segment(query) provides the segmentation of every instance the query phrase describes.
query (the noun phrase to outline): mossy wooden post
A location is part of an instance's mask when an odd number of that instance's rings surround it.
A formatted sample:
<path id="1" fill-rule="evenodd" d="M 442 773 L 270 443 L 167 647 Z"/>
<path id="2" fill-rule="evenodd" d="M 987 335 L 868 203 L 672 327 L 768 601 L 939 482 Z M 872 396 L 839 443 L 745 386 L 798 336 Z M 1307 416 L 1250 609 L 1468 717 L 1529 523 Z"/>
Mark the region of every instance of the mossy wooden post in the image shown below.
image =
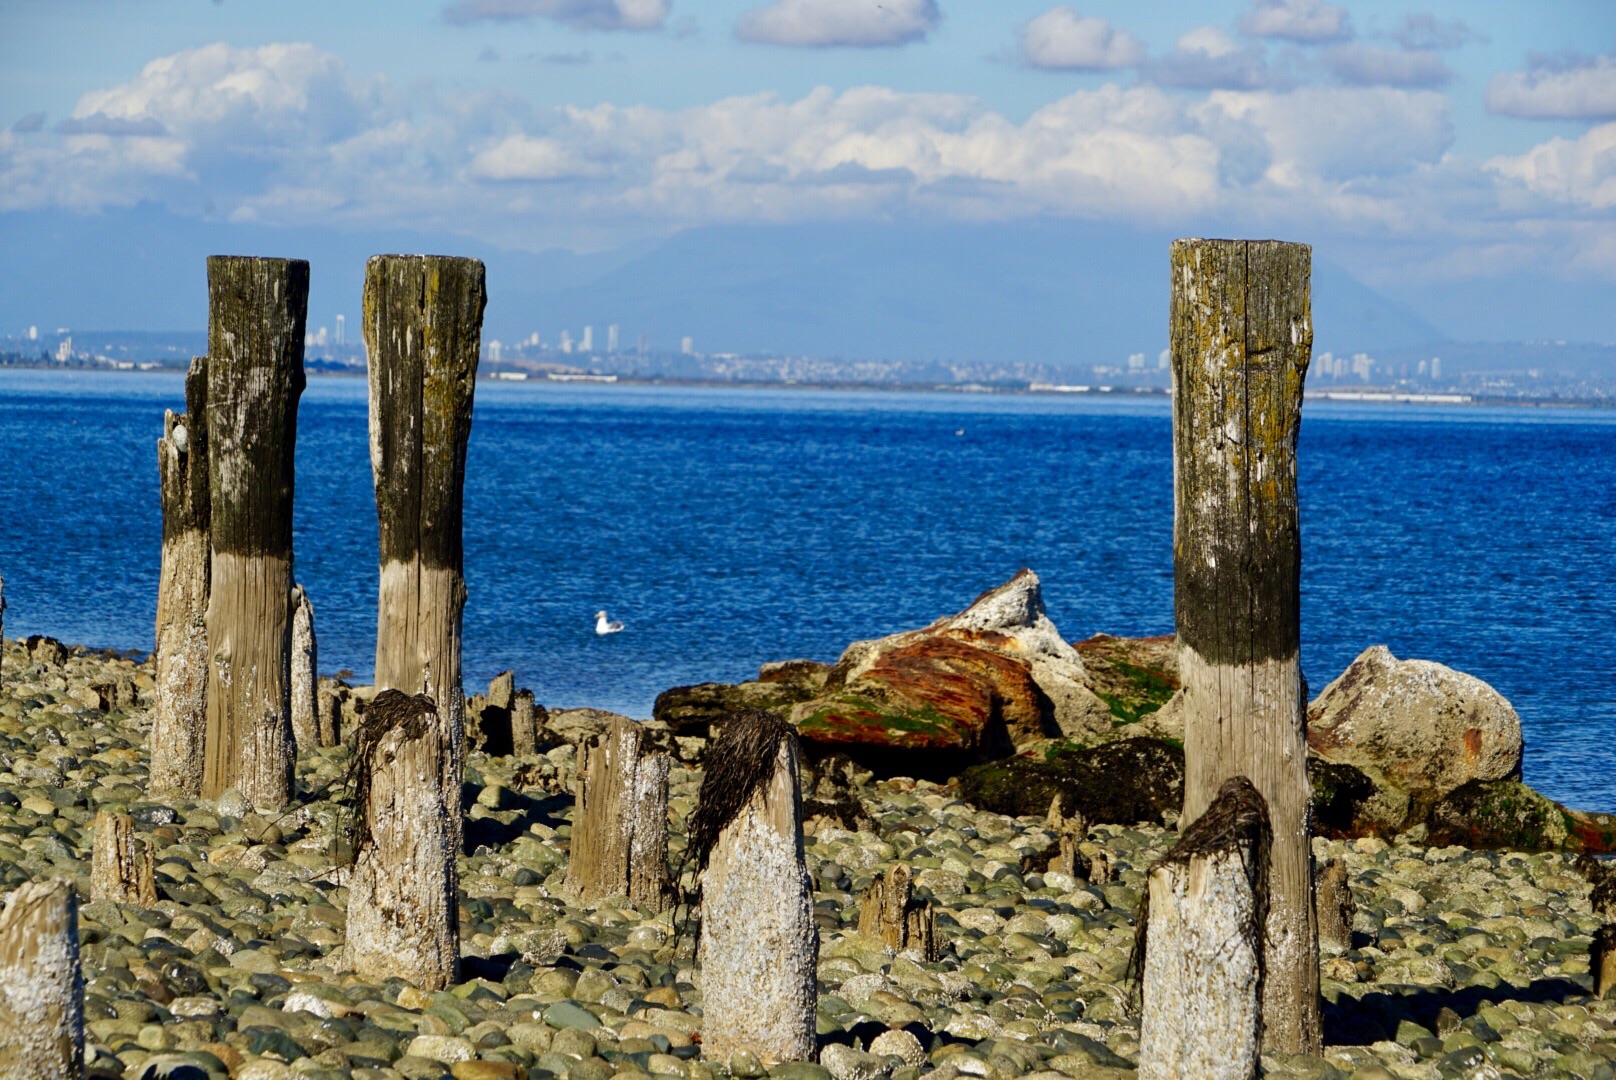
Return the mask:
<path id="1" fill-rule="evenodd" d="M 210 309 L 206 396 L 211 563 L 207 618 L 209 658 L 206 746 L 202 796 L 211 799 L 234 787 L 260 810 L 284 807 L 291 795 L 295 751 L 291 733 L 289 669 L 292 573 L 292 519 L 297 408 L 304 385 L 303 352 L 309 275 L 307 261 L 214 255 L 208 259 Z"/>
<path id="2" fill-rule="evenodd" d="M 1606 924 L 1595 932 L 1590 949 L 1590 966 L 1594 996 L 1601 998 L 1616 992 L 1616 924 Z"/>
<path id="3" fill-rule="evenodd" d="M 1137 927 L 1135 966 L 1143 989 L 1138 1075 L 1141 1080 L 1175 1080 L 1192 1077 L 1214 1080 L 1249 1080 L 1259 1075 L 1263 1023 L 1264 942 L 1269 826 L 1263 798 L 1243 776 L 1227 781 L 1218 796 L 1147 875 L 1146 914 Z"/>
<path id="4" fill-rule="evenodd" d="M 460 794 L 465 733 L 461 662 L 462 615 L 466 596 L 463 574 L 462 523 L 464 472 L 486 295 L 483 263 L 472 259 L 429 256 L 381 255 L 368 260 L 362 317 L 368 360 L 371 453 L 380 532 L 380 581 L 375 679 L 378 687 L 430 695 L 439 705 L 445 742 L 444 800 L 449 809 L 457 850 L 462 835 Z"/>
<path id="5" fill-rule="evenodd" d="M 320 745 L 330 745 L 321 741 L 317 674 L 318 656 L 312 604 L 302 585 L 294 585 L 291 599 L 292 621 L 290 656 L 290 717 L 295 744 L 300 753 L 307 752 Z"/>
<path id="6" fill-rule="evenodd" d="M 150 907 L 157 903 L 154 876 L 154 859 L 150 848 L 135 843 L 133 818 L 127 814 L 99 811 L 94 820 L 94 835 L 92 855 L 91 900 L 111 900 L 115 902 Z"/>
<path id="7" fill-rule="evenodd" d="M 0 1075 L 10 1080 L 77 1080 L 84 1072 L 83 982 L 79 954 L 77 900 L 71 882 L 57 879 L 26 882 L 15 891 L 0 918 Z"/>
<path id="8" fill-rule="evenodd" d="M 703 977 L 703 1057 L 725 1065 L 736 1051 L 749 1050 L 766 1065 L 813 1058 L 816 1046 L 818 936 L 813 919 L 811 884 L 803 861 L 798 743 L 794 731 L 773 715 L 753 709 L 727 718 L 709 752 L 699 805 L 692 823 L 692 843 L 699 855 L 707 842 L 701 882 L 701 932 L 698 958 Z M 710 807 L 727 803 L 716 815 Z"/>
<path id="9" fill-rule="evenodd" d="M 524 689 L 516 692 L 513 697 L 511 715 L 512 745 L 512 754 L 519 756 L 536 754 L 538 747 L 538 723 L 535 696 L 531 690 Z"/>
<path id="10" fill-rule="evenodd" d="M 1296 455 L 1304 382 L 1312 345 L 1309 246 L 1268 241 L 1180 240 L 1171 245 L 1171 331 L 1175 494 L 1175 615 L 1184 706 L 1186 772 L 1183 820 L 1198 819 L 1226 778 L 1247 775 L 1267 802 L 1273 829 L 1270 905 L 1267 924 L 1264 1017 L 1267 1049 L 1285 1053 L 1318 1052 L 1321 1044 L 1317 939 L 1309 842 L 1309 797 L 1304 726 L 1306 697 L 1299 661 L 1299 573 L 1301 552 L 1297 510 Z"/>
<path id="11" fill-rule="evenodd" d="M 573 895 L 585 901 L 620 895 L 655 912 L 666 910 L 671 896 L 668 864 L 667 784 L 671 759 L 664 753 L 651 753 L 638 724 L 617 716 L 600 739 L 585 749 L 577 770 L 575 807 L 566 886 Z"/>
<path id="12" fill-rule="evenodd" d="M 345 962 L 357 975 L 374 982 L 397 976 L 424 990 L 440 990 L 456 982 L 459 956 L 456 855 L 449 811 L 443 797 L 448 760 L 443 746 L 443 713 L 427 695 L 407 695 L 391 689 L 380 692 L 363 713 L 356 743 L 355 862 L 348 895 Z"/>
<path id="13" fill-rule="evenodd" d="M 150 784 L 153 795 L 195 798 L 201 791 L 204 771 L 208 669 L 207 615 L 210 569 L 206 357 L 193 358 L 185 382 L 186 413 L 165 412 L 164 435 L 157 442 L 163 534 L 156 628 L 154 704 L 150 740 Z"/>

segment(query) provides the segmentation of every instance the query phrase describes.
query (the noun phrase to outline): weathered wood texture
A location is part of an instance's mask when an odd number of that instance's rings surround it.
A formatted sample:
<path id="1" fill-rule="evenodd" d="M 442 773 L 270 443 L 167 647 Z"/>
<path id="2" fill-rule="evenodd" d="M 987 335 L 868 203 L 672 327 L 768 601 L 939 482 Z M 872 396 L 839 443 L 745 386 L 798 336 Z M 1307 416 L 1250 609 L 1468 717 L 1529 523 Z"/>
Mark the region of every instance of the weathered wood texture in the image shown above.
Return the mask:
<path id="1" fill-rule="evenodd" d="M 655 911 L 665 910 L 672 896 L 668 862 L 667 783 L 671 761 L 666 753 L 652 753 L 638 724 L 617 716 L 600 739 L 586 748 L 577 770 L 575 811 L 566 885 L 571 894 L 585 901 L 610 896 L 627 896 L 631 901 Z"/>
<path id="2" fill-rule="evenodd" d="M 211 562 L 207 618 L 209 665 L 205 764 L 202 795 L 211 799 L 235 787 L 258 809 L 283 807 L 291 795 L 295 749 L 291 734 L 289 669 L 295 431 L 299 398 L 304 387 L 303 350 L 309 277 L 308 263 L 298 260 L 218 256 L 208 258 L 210 307 L 206 413 Z"/>
<path id="3" fill-rule="evenodd" d="M 1296 452 L 1304 381 L 1312 347 L 1308 246 L 1265 241 L 1181 240 L 1172 245 L 1171 335 L 1175 490 L 1175 614 L 1185 718 L 1185 821 L 1199 817 L 1226 778 L 1248 775 L 1267 803 L 1273 824 L 1272 901 L 1268 912 L 1264 1014 L 1268 1048 L 1286 1053 L 1317 1052 L 1321 1046 L 1317 939 L 1309 842 L 1309 787 L 1306 773 L 1305 690 L 1298 656 L 1300 543 L 1296 489 Z"/>
<path id="4" fill-rule="evenodd" d="M 815 1052 L 818 940 L 813 917 L 811 885 L 803 862 L 798 747 L 794 733 L 781 738 L 767 779 L 718 833 L 703 874 L 699 958 L 703 979 L 703 1056 L 723 1064 L 737 1050 L 748 1049 L 766 1064 L 811 1058 Z M 723 752 L 722 736 L 711 753 Z M 736 721 L 726 721 L 726 732 Z"/>
<path id="5" fill-rule="evenodd" d="M 322 742 L 318 698 L 318 658 L 313 606 L 302 585 L 297 583 L 293 589 L 291 600 L 292 614 L 290 657 L 290 707 L 292 732 L 297 749 L 301 752 L 328 743 Z"/>
<path id="6" fill-rule="evenodd" d="M 1595 997 L 1603 997 L 1616 991 L 1616 924 L 1607 924 L 1596 931 L 1590 948 L 1590 967 Z"/>
<path id="7" fill-rule="evenodd" d="M 539 742 L 539 716 L 533 691 L 524 689 L 516 692 L 512 700 L 511 721 L 512 753 L 519 756 L 537 753 Z"/>
<path id="8" fill-rule="evenodd" d="M 1142 972 L 1142 1005 L 1138 1075 L 1143 1080 L 1179 1080 L 1188 1076 L 1215 1080 L 1247 1080 L 1258 1075 L 1263 1024 L 1264 940 L 1269 826 L 1263 798 L 1243 776 L 1228 781 L 1208 809 L 1150 871 L 1147 878 L 1147 914 L 1138 927 L 1136 963 Z"/>
<path id="9" fill-rule="evenodd" d="M 150 847 L 136 842 L 132 816 L 100 810 L 94 820 L 94 837 L 92 854 L 91 899 L 150 907 L 157 903 L 154 875 L 154 858 Z"/>
<path id="10" fill-rule="evenodd" d="M 4 587 L 4 577 L 0 574 L 0 643 L 3 643 L 4 635 L 4 614 L 6 605 Z M 3 680 L 3 648 L 0 648 L 0 680 Z"/>
<path id="11" fill-rule="evenodd" d="M 77 1080 L 84 1072 L 83 982 L 79 956 L 77 901 L 71 882 L 59 879 L 24 883 L 15 891 L 0 918 L 0 1076 L 12 1080 Z"/>
<path id="12" fill-rule="evenodd" d="M 349 687 L 335 682 L 317 683 L 318 691 L 317 735 L 319 746 L 336 746 L 341 740 L 343 713 Z"/>
<path id="13" fill-rule="evenodd" d="M 465 461 L 486 296 L 483 264 L 477 260 L 430 256 L 383 255 L 369 259 L 363 302 L 363 326 L 369 362 L 370 439 L 380 538 L 380 579 L 375 685 L 432 696 L 443 714 L 445 803 L 450 809 L 455 845 L 462 835 L 460 796 L 465 730 L 461 661 L 462 616 L 466 595 L 463 575 L 462 514 Z"/>
<path id="14" fill-rule="evenodd" d="M 918 901 L 913 896 L 912 872 L 907 865 L 899 864 L 877 875 L 860 899 L 858 933 L 883 941 L 896 952 L 912 951 L 929 963 L 941 958 L 940 941 L 936 929 L 936 915 L 930 903 Z"/>
<path id="15" fill-rule="evenodd" d="M 356 745 L 358 788 L 356 795 L 355 865 L 349 889 L 345 962 L 355 973 L 374 982 L 397 976 L 423 989 L 442 989 L 457 981 L 459 953 L 456 856 L 449 814 L 443 798 L 448 761 L 443 750 L 443 712 L 426 696 L 384 689 L 364 711 Z"/>
<path id="16" fill-rule="evenodd" d="M 1355 906 L 1350 888 L 1346 863 L 1342 858 L 1328 860 L 1318 871 L 1316 888 L 1320 948 L 1324 952 L 1335 956 L 1351 949 L 1352 927 L 1355 916 Z"/>
<path id="17" fill-rule="evenodd" d="M 163 535 L 155 641 L 150 783 L 153 795 L 195 798 L 201 791 L 204 771 L 208 669 L 207 615 L 210 571 L 209 509 L 206 420 L 206 357 L 193 358 L 185 381 L 186 413 L 165 412 L 164 435 L 157 443 Z"/>

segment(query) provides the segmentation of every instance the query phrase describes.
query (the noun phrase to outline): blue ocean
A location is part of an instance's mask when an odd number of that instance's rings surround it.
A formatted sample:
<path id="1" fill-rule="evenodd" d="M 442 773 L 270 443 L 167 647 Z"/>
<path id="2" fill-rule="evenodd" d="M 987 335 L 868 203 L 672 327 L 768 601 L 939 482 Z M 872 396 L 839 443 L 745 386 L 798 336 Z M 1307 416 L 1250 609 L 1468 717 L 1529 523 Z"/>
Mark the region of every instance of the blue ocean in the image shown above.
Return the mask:
<path id="1" fill-rule="evenodd" d="M 549 707 L 587 705 L 648 717 L 657 692 L 680 683 L 750 678 L 761 662 L 798 657 L 833 660 L 849 641 L 918 626 L 957 610 L 1025 565 L 1041 575 L 1049 615 L 1068 638 L 1172 631 L 1172 472 L 1167 399 L 578 385 L 479 382 L 465 496 L 465 676 L 472 688 L 507 667 Z M 1526 780 L 1572 806 L 1616 811 L 1616 411 L 1315 404 L 1306 406 L 1300 450 L 1304 672 L 1317 691 L 1368 645 L 1384 643 L 1399 657 L 1434 659 L 1487 680 L 1515 704 L 1526 728 Z M 178 375 L 0 371 L 0 435 L 7 452 L 0 480 L 0 573 L 6 580 L 6 635 L 47 633 L 72 643 L 146 651 L 152 646 L 161 535 L 155 452 L 164 408 L 184 408 Z M 316 607 L 321 669 L 367 680 L 374 650 L 377 550 L 363 380 L 315 377 L 301 401 L 297 449 L 296 568 Z M 592 615 L 603 608 L 627 628 L 598 638 Z"/>

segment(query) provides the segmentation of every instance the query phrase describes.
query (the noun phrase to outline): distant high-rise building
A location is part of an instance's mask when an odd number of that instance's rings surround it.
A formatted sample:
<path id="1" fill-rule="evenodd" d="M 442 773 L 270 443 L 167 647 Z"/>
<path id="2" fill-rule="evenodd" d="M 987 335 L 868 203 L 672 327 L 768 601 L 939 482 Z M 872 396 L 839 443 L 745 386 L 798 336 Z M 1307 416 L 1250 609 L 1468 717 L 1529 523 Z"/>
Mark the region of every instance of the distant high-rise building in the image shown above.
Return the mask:
<path id="1" fill-rule="evenodd" d="M 589 353 L 593 351 L 592 330 L 592 325 L 586 325 L 578 344 L 579 351 Z"/>
<path id="2" fill-rule="evenodd" d="M 500 363 L 502 348 L 502 344 L 498 339 L 489 341 L 488 346 L 489 359 L 493 363 Z"/>
<path id="3" fill-rule="evenodd" d="M 339 313 L 335 318 L 335 344 L 340 347 L 345 345 L 345 316 Z"/>
<path id="4" fill-rule="evenodd" d="M 693 355 L 693 338 L 687 335 L 681 338 L 681 345 L 680 350 L 683 355 Z"/>
<path id="5" fill-rule="evenodd" d="M 537 331 L 533 331 L 530 335 L 527 344 L 531 347 L 537 348 L 541 343 L 540 335 Z"/>
<path id="6" fill-rule="evenodd" d="M 642 332 L 637 336 L 637 352 L 642 357 L 646 355 L 648 351 L 648 339 L 646 334 Z"/>
<path id="7" fill-rule="evenodd" d="M 73 355 L 72 340 L 71 336 L 65 336 L 60 341 L 56 352 L 55 357 L 58 362 L 65 363 L 71 359 Z"/>
<path id="8" fill-rule="evenodd" d="M 1157 366 L 1159 370 L 1167 370 L 1170 365 L 1171 354 L 1169 349 L 1164 349 L 1160 351 L 1157 360 Z"/>
<path id="9" fill-rule="evenodd" d="M 573 342 L 569 331 L 561 330 L 559 336 L 559 346 L 562 353 L 570 355 L 573 351 Z"/>
<path id="10" fill-rule="evenodd" d="M 28 341 L 37 341 L 38 337 L 38 328 L 34 325 L 30 325 L 27 334 Z"/>
<path id="11" fill-rule="evenodd" d="M 1441 377 L 1441 357 L 1432 357 L 1430 364 L 1430 374 L 1433 381 Z"/>
<path id="12" fill-rule="evenodd" d="M 610 324 L 607 329 L 607 343 L 606 348 L 608 353 L 613 354 L 617 353 L 619 348 L 619 328 L 617 324 Z"/>
<path id="13" fill-rule="evenodd" d="M 1129 355 L 1127 359 L 1127 366 L 1130 371 L 1142 371 L 1144 368 L 1145 358 L 1145 354 L 1141 353 L 1135 353 Z"/>

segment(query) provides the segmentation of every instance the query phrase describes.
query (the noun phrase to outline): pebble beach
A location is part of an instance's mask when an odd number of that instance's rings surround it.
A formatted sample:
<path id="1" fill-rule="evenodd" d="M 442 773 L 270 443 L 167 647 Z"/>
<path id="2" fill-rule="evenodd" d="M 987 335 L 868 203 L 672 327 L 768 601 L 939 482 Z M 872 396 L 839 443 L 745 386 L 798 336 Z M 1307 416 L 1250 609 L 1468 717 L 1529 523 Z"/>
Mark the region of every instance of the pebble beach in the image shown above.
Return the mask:
<path id="1" fill-rule="evenodd" d="M 145 792 L 152 672 L 134 658 L 75 649 L 60 663 L 38 662 L 8 639 L 0 679 L 0 891 L 48 877 L 70 878 L 79 890 L 88 1076 L 143 1078 L 637 1078 L 779 1077 L 783 1080 L 919 1080 L 1130 1077 L 1137 1059 L 1138 1025 L 1125 975 L 1146 870 L 1177 838 L 1162 826 L 1094 826 L 1080 845 L 1085 855 L 1104 854 L 1112 880 L 1096 883 L 1041 869 L 1057 837 L 1045 821 L 980 812 L 945 783 L 857 777 L 851 791 L 865 810 L 857 823 L 810 819 L 805 840 L 819 930 L 819 1060 L 764 1067 L 744 1053 L 722 1063 L 701 1057 L 702 981 L 684 909 L 654 915 L 617 899 L 580 906 L 563 896 L 577 745 L 564 739 L 540 755 L 467 758 L 467 853 L 460 859 L 462 982 L 429 994 L 399 982 L 365 983 L 344 972 L 348 748 L 314 748 L 299 755 L 297 801 L 282 815 L 262 816 L 228 795 L 217 803 L 152 801 Z M 1592 998 L 1588 951 L 1601 920 L 1571 856 L 1362 841 L 1314 841 L 1317 859 L 1344 858 L 1356 907 L 1352 949 L 1323 957 L 1324 1055 L 1263 1059 L 1267 1075 L 1306 1077 L 1616 1077 L 1616 997 Z M 943 956 L 933 963 L 857 933 L 858 899 L 875 874 L 902 861 L 914 870 L 916 894 L 934 907 Z M 129 813 L 155 858 L 159 901 L 151 908 L 89 900 L 92 821 L 99 810 Z M 670 779 L 673 862 L 678 865 L 702 773 L 676 761 Z"/>

